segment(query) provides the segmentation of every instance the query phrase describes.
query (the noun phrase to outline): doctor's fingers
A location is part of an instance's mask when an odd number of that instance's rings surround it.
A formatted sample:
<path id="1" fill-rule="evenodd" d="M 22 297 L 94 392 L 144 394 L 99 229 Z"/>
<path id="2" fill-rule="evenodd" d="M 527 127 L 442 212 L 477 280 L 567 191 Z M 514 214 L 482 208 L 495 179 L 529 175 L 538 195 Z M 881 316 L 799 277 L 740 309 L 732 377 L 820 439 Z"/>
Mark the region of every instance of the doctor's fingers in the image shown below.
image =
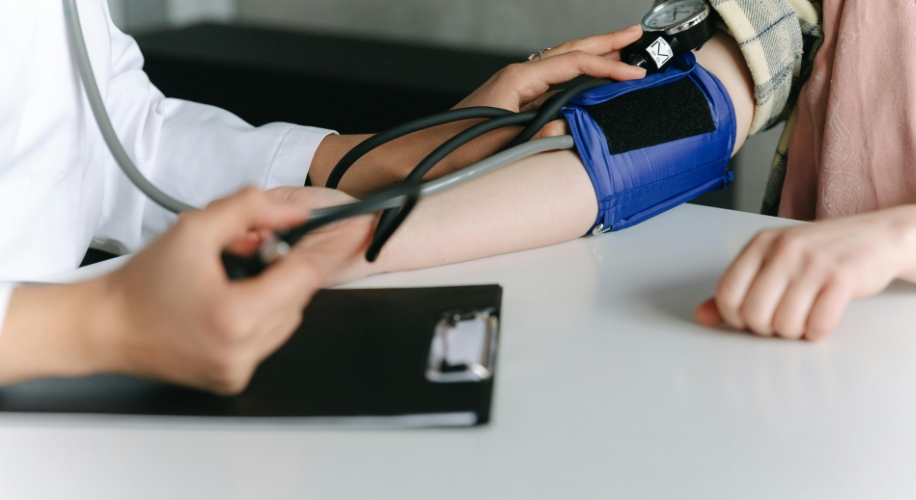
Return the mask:
<path id="1" fill-rule="evenodd" d="M 747 326 L 741 313 L 741 309 L 744 304 L 745 298 L 749 289 L 763 266 L 769 252 L 771 243 L 778 237 L 778 231 L 763 231 L 754 237 L 724 273 L 717 286 L 715 296 L 716 306 L 724 321 L 737 330 L 745 330 Z"/>
<path id="2" fill-rule="evenodd" d="M 256 330 L 255 325 L 248 322 L 260 322 L 264 318 L 274 316 L 284 311 L 304 309 L 316 292 L 328 284 L 324 274 L 318 267 L 318 263 L 288 255 L 274 262 L 258 276 L 248 279 L 231 283 L 229 288 L 228 299 L 240 316 L 239 320 L 243 323 L 241 330 Z"/>
<path id="3" fill-rule="evenodd" d="M 352 226 L 359 226 L 356 231 L 343 236 L 329 234 L 310 236 L 305 240 L 335 239 L 332 245 L 318 243 L 316 248 L 309 249 L 299 245 L 289 254 L 273 264 L 258 277 L 233 284 L 230 291 L 231 314 L 236 316 L 234 321 L 243 359 L 257 364 L 287 341 L 301 321 L 302 313 L 316 293 L 350 265 L 360 258 L 371 237 L 367 221 L 357 221 Z"/>
<path id="4" fill-rule="evenodd" d="M 548 100 L 561 91 L 559 90 L 550 90 L 538 96 L 533 100 L 529 102 L 522 102 L 519 111 L 524 112 L 536 111 Z"/>
<path id="5" fill-rule="evenodd" d="M 278 314 L 263 318 L 255 330 L 248 332 L 243 336 L 236 337 L 233 341 L 210 354 L 211 358 L 208 362 L 203 373 L 205 382 L 201 385 L 205 388 L 223 395 L 237 395 L 246 389 L 258 366 L 281 346 L 286 343 L 301 323 L 302 310 L 292 314 Z"/>
<path id="6" fill-rule="evenodd" d="M 317 289 L 336 282 L 339 275 L 358 263 L 371 240 L 371 230 L 375 216 L 365 215 L 339 222 L 309 235 L 298 242 L 290 253 L 276 261 L 257 277 L 232 284 L 229 291 L 241 302 L 248 302 L 258 307 L 252 314 L 257 315 L 274 314 L 277 309 L 303 309 Z"/>
<path id="7" fill-rule="evenodd" d="M 545 51 L 542 55 L 546 58 L 555 56 L 574 51 L 582 51 L 598 55 L 603 55 L 615 52 L 639 40 L 643 33 L 641 25 L 637 24 L 623 30 L 573 41 L 567 42 L 557 47 Z"/>
<path id="8" fill-rule="evenodd" d="M 540 97 L 550 90 L 550 86 L 568 82 L 579 76 L 584 75 L 600 78 L 607 78 L 620 81 L 643 78 L 646 74 L 645 70 L 622 62 L 581 51 L 574 51 L 548 58 L 542 61 L 535 61 L 529 64 L 510 66 L 505 69 L 503 75 L 510 87 L 516 89 L 519 103 L 528 103 Z"/>
<path id="9" fill-rule="evenodd" d="M 294 204 L 307 212 L 319 208 L 348 204 L 357 201 L 355 198 L 339 190 L 320 187 L 291 187 L 285 186 L 272 189 L 265 192 L 267 196 L 281 202 L 286 202 Z"/>
<path id="10" fill-rule="evenodd" d="M 308 212 L 288 201 L 278 200 L 255 188 L 246 188 L 231 196 L 212 202 L 204 210 L 182 214 L 178 225 L 191 231 L 198 239 L 199 243 L 208 251 L 220 251 L 238 240 L 249 237 L 252 229 L 282 229 L 301 224 L 306 218 Z"/>
<path id="11" fill-rule="evenodd" d="M 542 80 L 549 85 L 556 85 L 565 83 L 581 75 L 586 75 L 598 78 L 608 78 L 619 81 L 639 79 L 645 77 L 646 73 L 645 69 L 627 64 L 618 59 L 606 57 L 579 50 L 575 50 L 547 58 L 542 61 L 535 61 L 524 69 L 531 69 L 538 80 Z M 545 89 L 532 96 L 532 99 L 539 96 L 548 90 Z"/>

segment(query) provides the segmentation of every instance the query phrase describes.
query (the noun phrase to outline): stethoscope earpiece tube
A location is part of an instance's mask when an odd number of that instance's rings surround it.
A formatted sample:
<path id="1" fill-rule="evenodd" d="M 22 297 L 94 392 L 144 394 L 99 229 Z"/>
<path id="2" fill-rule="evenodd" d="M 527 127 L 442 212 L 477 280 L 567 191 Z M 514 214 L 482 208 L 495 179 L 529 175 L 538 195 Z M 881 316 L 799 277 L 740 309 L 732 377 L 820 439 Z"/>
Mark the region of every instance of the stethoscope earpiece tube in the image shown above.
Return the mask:
<path id="1" fill-rule="evenodd" d="M 65 18 L 67 25 L 71 48 L 78 72 L 83 82 L 83 86 L 92 111 L 104 140 L 121 170 L 136 187 L 151 200 L 163 208 L 176 214 L 188 211 L 195 210 L 195 207 L 175 199 L 164 193 L 144 177 L 130 158 L 117 136 L 99 91 L 82 31 L 76 0 L 63 0 Z"/>

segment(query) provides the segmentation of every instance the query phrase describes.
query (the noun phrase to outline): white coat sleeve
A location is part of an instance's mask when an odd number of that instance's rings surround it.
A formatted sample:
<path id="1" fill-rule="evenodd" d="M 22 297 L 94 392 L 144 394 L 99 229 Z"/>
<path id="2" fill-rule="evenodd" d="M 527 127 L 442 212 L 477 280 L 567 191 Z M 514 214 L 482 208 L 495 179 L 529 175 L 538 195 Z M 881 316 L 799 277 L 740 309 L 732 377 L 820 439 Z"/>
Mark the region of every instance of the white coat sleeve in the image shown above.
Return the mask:
<path id="1" fill-rule="evenodd" d="M 143 69 L 143 57 L 135 41 L 115 27 L 108 14 L 111 49 L 110 69 L 103 95 L 114 126 L 128 153 L 147 178 L 165 193 L 186 203 L 200 207 L 217 198 L 228 195 L 247 185 L 268 189 L 280 186 L 303 186 L 314 155 L 321 141 L 333 131 L 282 123 L 275 123 L 255 128 L 229 112 L 215 107 L 165 97 L 149 80 Z M 94 236 L 94 246 L 118 253 L 134 252 L 165 231 L 175 221 L 175 216 L 145 198 L 129 181 L 111 158 L 106 167 L 105 194 L 100 221 Z"/>

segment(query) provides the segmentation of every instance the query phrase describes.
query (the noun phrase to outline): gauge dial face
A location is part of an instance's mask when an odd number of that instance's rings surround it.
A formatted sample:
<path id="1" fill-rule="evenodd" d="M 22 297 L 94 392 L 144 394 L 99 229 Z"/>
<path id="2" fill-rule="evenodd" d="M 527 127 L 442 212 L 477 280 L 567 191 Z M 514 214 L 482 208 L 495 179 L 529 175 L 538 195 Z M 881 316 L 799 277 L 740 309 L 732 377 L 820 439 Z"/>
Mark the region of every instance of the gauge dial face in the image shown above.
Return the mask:
<path id="1" fill-rule="evenodd" d="M 707 4 L 705 0 L 677 0 L 667 2 L 651 12 L 645 18 L 643 23 L 645 28 L 654 31 L 668 30 L 698 16 L 706 12 Z"/>

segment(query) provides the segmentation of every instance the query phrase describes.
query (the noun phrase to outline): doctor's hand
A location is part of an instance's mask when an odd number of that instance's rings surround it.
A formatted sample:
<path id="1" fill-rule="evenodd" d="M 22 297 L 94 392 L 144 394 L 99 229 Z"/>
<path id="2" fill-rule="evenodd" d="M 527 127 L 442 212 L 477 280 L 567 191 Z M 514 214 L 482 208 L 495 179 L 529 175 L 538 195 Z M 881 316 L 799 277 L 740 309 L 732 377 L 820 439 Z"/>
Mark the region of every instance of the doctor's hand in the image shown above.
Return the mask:
<path id="1" fill-rule="evenodd" d="M 700 306 L 696 312 L 697 322 L 711 327 L 724 323 L 738 330 L 748 330 L 760 336 L 777 336 L 789 339 L 819 340 L 828 336 L 838 325 L 851 301 L 881 292 L 896 278 L 916 281 L 916 206 L 904 206 L 852 217 L 833 219 L 796 227 L 763 231 L 749 243 L 721 278 L 714 297 Z"/>
<path id="2" fill-rule="evenodd" d="M 516 112 L 536 109 L 550 93 L 551 86 L 566 83 L 579 76 L 585 75 L 622 81 L 642 78 L 647 74 L 644 69 L 621 62 L 619 50 L 638 40 L 643 33 L 639 24 L 625 30 L 569 42 L 543 52 L 541 59 L 536 56 L 533 60 L 510 65 L 497 73 L 476 91 L 459 103 L 456 107 L 487 106 L 501 108 Z"/>
<path id="3" fill-rule="evenodd" d="M 544 58 L 513 64 L 499 71 L 478 89 L 454 107 L 459 108 L 478 106 L 496 107 L 515 112 L 535 110 L 552 94 L 552 86 L 562 84 L 582 75 L 621 81 L 645 77 L 645 70 L 620 62 L 619 50 L 638 40 L 643 33 L 639 24 L 625 30 L 569 42 L 544 52 Z M 394 182 L 399 182 L 428 154 L 436 147 L 479 121 L 468 120 L 416 132 L 379 148 L 358 162 L 344 177 L 339 188 L 349 193 L 362 195 Z M 521 127 L 508 127 L 488 134 L 460 148 L 441 162 L 427 175 L 427 179 L 440 177 L 488 157 L 497 151 L 520 131 Z M 330 136 L 323 141 L 312 162 L 310 176 L 315 185 L 324 186 L 334 165 L 351 149 L 369 136 L 346 136 Z M 565 120 L 555 120 L 544 127 L 534 139 L 568 134 Z"/>
<path id="4" fill-rule="evenodd" d="M 27 287 L 14 291 L 0 340 L 0 384 L 40 377 L 119 373 L 176 383 L 224 394 L 236 394 L 245 388 L 257 365 L 285 342 L 300 323 L 303 310 L 317 290 L 334 281 L 362 254 L 369 241 L 372 217 L 355 218 L 332 226 L 301 241 L 291 252 L 256 278 L 238 282 L 228 281 L 219 256 L 225 248 L 240 253 L 253 251 L 269 231 L 303 223 L 310 208 L 339 202 L 326 192 L 301 193 L 292 201 L 279 194 L 247 189 L 231 197 L 211 203 L 205 210 L 181 215 L 174 227 L 117 271 L 97 279 L 73 285 Z"/>
<path id="5" fill-rule="evenodd" d="M 620 61 L 620 50 L 638 40 L 643 34 L 640 24 L 624 30 L 565 43 L 542 53 L 543 60 L 537 56 L 532 60 L 511 65 L 498 72 L 477 90 L 459 103 L 456 108 L 479 106 L 495 107 L 517 112 L 537 110 L 545 101 L 555 93 L 554 86 L 563 84 L 583 75 L 620 81 L 639 79 L 647 76 L 644 69 Z M 509 127 L 489 134 L 461 148 L 443 162 L 439 175 L 464 167 L 494 154 L 520 131 L 521 127 Z M 532 140 L 569 134 L 565 120 L 559 119 L 546 124 Z"/>
<path id="6" fill-rule="evenodd" d="M 378 214 L 345 220 L 320 229 L 310 233 L 308 239 L 294 249 L 294 252 L 306 251 L 314 254 L 320 248 L 328 252 L 333 252 L 336 258 L 340 259 L 340 264 L 333 269 L 333 273 L 324 276 L 326 287 L 350 282 L 380 271 L 365 260 L 365 251 L 371 239 L 370 232 L 374 231 L 378 218 Z M 308 212 L 315 208 L 342 205 L 354 202 L 358 200 L 341 191 L 330 189 L 309 187 L 305 188 L 279 187 L 266 192 L 270 197 L 281 202 L 293 204 Z M 351 246 L 349 240 L 341 238 L 341 234 L 352 235 L 363 234 L 366 239 L 365 245 L 355 248 Z M 247 253 L 247 249 L 243 248 L 240 253 Z"/>
<path id="7" fill-rule="evenodd" d="M 113 298 L 116 330 L 108 330 L 108 343 L 113 349 L 113 371 L 173 382 L 226 394 L 238 393 L 245 388 L 259 363 L 286 342 L 300 323 L 303 310 L 317 291 L 331 282 L 361 254 L 368 242 L 371 219 L 367 217 L 348 220 L 304 239 L 286 256 L 255 278 L 240 282 L 229 282 L 221 265 L 219 255 L 225 248 L 238 253 L 251 253 L 270 231 L 301 224 L 311 208 L 335 203 L 324 193 L 316 193 L 309 201 L 305 193 L 293 202 L 279 193 L 263 193 L 254 189 L 247 189 L 234 196 L 214 202 L 203 211 L 182 215 L 174 228 L 120 270 L 105 278 L 103 286 Z"/>
<path id="8" fill-rule="evenodd" d="M 643 33 L 640 24 L 624 30 L 565 43 L 557 47 L 546 50 L 541 54 L 542 59 L 536 56 L 533 60 L 508 66 L 493 76 L 481 87 L 461 102 L 455 107 L 487 106 L 501 108 L 516 112 L 537 110 L 547 98 L 553 95 L 552 86 L 568 82 L 582 75 L 624 81 L 643 78 L 647 74 L 644 69 L 621 62 L 619 50 L 640 39 Z M 482 159 L 487 153 L 491 154 L 506 140 L 519 131 L 515 129 L 513 133 L 494 133 L 490 135 L 490 144 L 477 144 L 485 150 L 476 154 Z M 534 139 L 564 135 L 569 132 L 565 120 L 555 120 L 544 127 Z"/>

